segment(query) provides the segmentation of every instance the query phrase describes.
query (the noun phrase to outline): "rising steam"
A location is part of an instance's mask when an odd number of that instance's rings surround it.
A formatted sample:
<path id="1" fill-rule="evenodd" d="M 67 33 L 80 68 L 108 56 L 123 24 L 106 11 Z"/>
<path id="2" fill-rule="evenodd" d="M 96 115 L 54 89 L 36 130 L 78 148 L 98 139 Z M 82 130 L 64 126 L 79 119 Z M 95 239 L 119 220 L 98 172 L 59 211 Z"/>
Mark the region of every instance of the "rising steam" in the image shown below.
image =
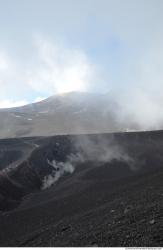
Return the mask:
<path id="1" fill-rule="evenodd" d="M 118 145 L 114 140 L 108 140 L 99 138 L 95 141 L 91 139 L 87 136 L 85 135 L 81 135 L 83 136 L 79 138 L 74 140 L 74 145 L 76 152 L 76 153 L 68 155 L 66 161 L 64 162 L 58 162 L 55 160 L 49 161 L 47 158 L 47 163 L 51 166 L 52 166 L 54 170 L 53 169 L 52 173 L 44 177 L 42 185 L 42 189 L 44 189 L 48 188 L 60 179 L 65 173 L 72 174 L 75 170 L 75 169 L 79 164 L 87 162 L 93 162 L 95 166 L 97 164 L 101 164 L 112 162 L 110 161 L 115 160 L 127 163 L 131 170 L 134 170 L 135 168 L 134 160 L 125 152 L 123 148 Z"/>
<path id="2" fill-rule="evenodd" d="M 71 154 L 67 157 L 67 161 L 65 162 L 56 162 L 55 160 L 49 161 L 49 159 L 47 159 L 48 164 L 54 168 L 54 169 L 51 174 L 48 175 L 44 177 L 42 185 L 42 189 L 45 189 L 49 187 L 57 181 L 66 173 L 68 173 L 72 174 L 74 172 L 76 164 L 83 161 L 83 160 L 82 156 L 78 153 L 76 154 Z"/>

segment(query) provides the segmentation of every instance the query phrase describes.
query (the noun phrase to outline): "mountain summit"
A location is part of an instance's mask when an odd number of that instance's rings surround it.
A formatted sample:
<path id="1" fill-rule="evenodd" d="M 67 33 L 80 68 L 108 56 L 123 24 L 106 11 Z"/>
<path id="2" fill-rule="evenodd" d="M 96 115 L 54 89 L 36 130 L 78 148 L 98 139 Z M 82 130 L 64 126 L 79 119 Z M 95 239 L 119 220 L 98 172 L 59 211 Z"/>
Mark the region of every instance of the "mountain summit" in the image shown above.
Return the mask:
<path id="1" fill-rule="evenodd" d="M 83 92 L 72 92 L 59 95 L 55 95 L 48 98 L 40 102 L 27 105 L 20 107 L 0 110 L 0 138 L 18 137 L 31 136 L 46 136 L 64 134 L 101 133 L 107 132 L 126 131 L 127 129 L 126 125 L 120 123 L 116 117 L 116 113 L 118 109 L 118 105 L 112 99 L 111 95 L 107 94 L 95 94 Z"/>

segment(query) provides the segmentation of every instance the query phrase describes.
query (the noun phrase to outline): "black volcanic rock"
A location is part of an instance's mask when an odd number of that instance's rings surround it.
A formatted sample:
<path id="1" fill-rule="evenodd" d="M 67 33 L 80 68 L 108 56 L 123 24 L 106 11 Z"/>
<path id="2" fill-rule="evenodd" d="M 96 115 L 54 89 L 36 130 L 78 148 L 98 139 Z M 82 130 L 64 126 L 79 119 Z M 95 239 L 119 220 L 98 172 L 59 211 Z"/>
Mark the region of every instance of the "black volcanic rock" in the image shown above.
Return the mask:
<path id="1" fill-rule="evenodd" d="M 132 162 L 114 157 L 110 160 L 101 161 L 100 155 L 103 151 L 97 152 L 99 157 L 94 156 L 90 159 L 85 159 L 83 163 L 79 161 L 80 169 L 86 169 L 85 174 L 82 175 L 83 180 L 92 180 L 105 179 L 110 180 L 126 178 L 126 177 L 155 170 L 163 166 L 163 148 L 162 131 L 155 131 L 157 132 L 124 133 L 111 134 L 85 135 L 59 136 L 51 137 L 8 139 L 0 140 L 1 152 L 0 175 L 0 195 L 6 199 L 19 200 L 27 194 L 40 189 L 42 184 L 44 177 L 52 173 L 54 169 L 48 162 L 48 161 L 52 162 L 54 160 L 57 162 L 66 162 L 68 156 L 72 154 L 81 153 L 84 149 L 86 152 L 93 149 L 88 148 L 100 144 L 100 147 L 103 147 L 103 142 L 106 141 L 116 144 L 122 148 L 127 156 L 132 159 Z M 84 144 L 82 149 L 76 146 L 76 142 L 83 142 L 83 138 L 92 142 L 88 147 Z M 109 144 L 107 151 L 112 150 L 112 145 Z M 4 206 L 1 201 L 0 208 Z M 84 167 L 88 164 L 91 167 Z M 119 150 L 116 147 L 115 150 Z"/>
<path id="2" fill-rule="evenodd" d="M 1 209 L 0 218 L 0 222 L 3 227 L 0 234 L 0 246 L 95 246 L 162 246 L 163 241 L 162 236 L 163 229 L 162 225 L 162 204 L 163 190 L 162 186 L 163 170 L 163 131 L 156 131 L 154 132 L 126 133 L 109 134 L 65 136 L 23 138 L 0 140 L 1 150 L 13 150 L 20 151 L 20 159 L 16 158 L 2 167 L 0 174 L 0 205 Z M 78 163 L 75 170 L 72 174 L 65 174 L 47 190 L 40 190 L 43 177 L 51 173 L 53 167 L 48 164 L 47 159 L 51 161 L 55 159 L 56 162 L 66 162 L 68 156 L 72 154 L 76 154 L 79 149 L 74 142 L 79 141 L 83 141 L 83 137 L 88 139 L 96 145 L 102 141 L 108 141 L 118 145 L 122 148 L 124 153 L 133 159 L 134 165 L 131 161 L 120 159 L 114 159 L 102 162 L 99 154 L 94 161 L 89 159 Z"/>

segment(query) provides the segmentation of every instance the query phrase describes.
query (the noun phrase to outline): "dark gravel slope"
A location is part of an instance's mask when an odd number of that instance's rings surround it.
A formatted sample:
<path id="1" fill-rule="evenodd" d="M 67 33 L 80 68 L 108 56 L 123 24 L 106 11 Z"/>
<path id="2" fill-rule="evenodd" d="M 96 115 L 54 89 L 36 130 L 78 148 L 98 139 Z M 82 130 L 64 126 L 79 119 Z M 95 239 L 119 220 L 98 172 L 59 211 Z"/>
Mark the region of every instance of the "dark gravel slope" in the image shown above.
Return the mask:
<path id="1" fill-rule="evenodd" d="M 151 132 L 115 134 L 91 135 L 91 140 L 98 141 L 97 137 L 104 138 L 108 140 L 113 139 L 117 144 L 121 146 L 134 161 L 134 169 L 130 167 L 130 164 L 119 159 L 106 162 L 100 162 L 86 161 L 78 164 L 73 174 L 66 174 L 50 188 L 39 192 L 39 187 L 27 192 L 19 206 L 10 211 L 2 211 L 0 215 L 0 224 L 2 229 L 0 233 L 0 246 L 120 246 L 140 246 L 144 247 L 151 246 L 162 246 L 163 242 L 163 144 L 163 131 Z M 73 145 L 74 136 L 60 136 L 58 137 L 30 139 L 40 146 L 34 149 L 27 158 L 31 169 L 43 169 L 39 173 L 41 177 L 45 172 L 44 165 L 47 156 L 64 161 L 67 154 L 76 150 Z M 19 166 L 19 174 L 22 169 L 23 161 Z M 34 177 L 32 182 L 34 186 L 36 185 Z M 59 148 L 55 150 L 56 141 Z"/>

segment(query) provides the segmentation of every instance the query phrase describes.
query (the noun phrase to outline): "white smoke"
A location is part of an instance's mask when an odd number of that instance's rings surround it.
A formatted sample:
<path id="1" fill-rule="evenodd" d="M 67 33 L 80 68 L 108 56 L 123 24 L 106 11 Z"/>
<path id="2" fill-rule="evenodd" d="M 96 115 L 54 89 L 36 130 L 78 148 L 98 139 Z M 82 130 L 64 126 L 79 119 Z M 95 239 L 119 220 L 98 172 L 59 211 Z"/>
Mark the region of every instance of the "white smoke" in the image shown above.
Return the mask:
<path id="1" fill-rule="evenodd" d="M 102 164 L 111 162 L 112 160 L 116 160 L 127 163 L 131 170 L 135 170 L 135 163 L 133 159 L 125 152 L 123 148 L 118 145 L 114 140 L 107 140 L 99 138 L 96 142 L 91 139 L 87 136 L 86 135 L 82 135 L 82 137 L 75 140 L 74 142 L 77 152 L 76 154 L 71 154 L 67 156 L 67 160 L 64 162 L 58 162 L 55 160 L 49 161 L 49 159 L 47 159 L 48 164 L 54 168 L 54 169 L 51 174 L 48 175 L 44 177 L 42 184 L 42 189 L 47 189 L 60 179 L 63 175 L 67 173 L 71 174 L 74 172 L 77 165 L 86 162 L 93 162 L 95 166 L 97 164 Z"/>
<path id="2" fill-rule="evenodd" d="M 47 159 L 48 164 L 54 168 L 54 169 L 51 174 L 48 175 L 44 177 L 42 184 L 42 189 L 46 189 L 50 187 L 52 185 L 62 177 L 65 173 L 69 173 L 71 174 L 73 173 L 75 169 L 75 165 L 78 163 L 83 161 L 82 157 L 79 153 L 77 154 L 71 154 L 67 157 L 67 161 L 65 162 L 58 162 L 54 160 L 50 161 Z"/>
<path id="3" fill-rule="evenodd" d="M 99 137 L 95 141 L 86 135 L 81 135 L 83 136 L 79 138 L 74 142 L 75 144 L 75 146 L 80 153 L 81 156 L 84 161 L 91 161 L 96 162 L 105 163 L 109 162 L 113 160 L 117 160 L 127 162 L 131 164 L 133 164 L 133 160 L 117 142 L 113 139 L 107 139 Z"/>

